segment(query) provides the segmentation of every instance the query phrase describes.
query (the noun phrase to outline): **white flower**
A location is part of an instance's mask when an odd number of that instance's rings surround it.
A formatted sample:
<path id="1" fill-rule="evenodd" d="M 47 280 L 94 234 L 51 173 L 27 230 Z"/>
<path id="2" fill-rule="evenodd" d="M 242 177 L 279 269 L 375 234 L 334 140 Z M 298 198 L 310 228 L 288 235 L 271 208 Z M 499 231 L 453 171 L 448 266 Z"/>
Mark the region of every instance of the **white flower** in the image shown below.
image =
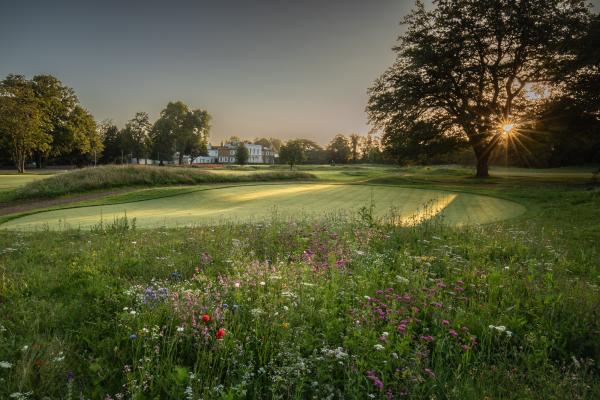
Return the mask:
<path id="1" fill-rule="evenodd" d="M 11 368 L 12 366 L 13 365 L 9 362 L 5 361 L 1 361 L 0 364 L 0 368 L 7 369 Z"/>
<path id="2" fill-rule="evenodd" d="M 267 284 L 263 281 L 261 281 L 260 284 L 261 286 L 265 286 Z"/>
<path id="3" fill-rule="evenodd" d="M 177 332 L 184 332 L 184 328 L 183 326 L 179 326 L 178 328 L 177 326 Z"/>
<path id="4" fill-rule="evenodd" d="M 53 359 L 54 362 L 60 362 L 64 361 L 65 357 L 63 353 L 64 352 L 59 352 L 58 356 L 54 358 Z"/>
<path id="5" fill-rule="evenodd" d="M 135 310 L 131 310 L 130 313 L 132 315 L 136 315 L 136 311 Z"/>
<path id="6" fill-rule="evenodd" d="M 409 280 L 406 278 L 399 275 L 397 275 L 396 278 L 397 281 L 401 283 L 409 283 Z"/>
<path id="7" fill-rule="evenodd" d="M 29 346 L 28 345 L 24 345 L 21 349 L 22 352 L 24 352 L 28 350 L 29 348 Z"/>
<path id="8" fill-rule="evenodd" d="M 385 347 L 383 345 L 379 344 L 375 344 L 374 347 L 375 350 L 380 351 L 385 349 Z"/>
<path id="9" fill-rule="evenodd" d="M 389 333 L 384 331 L 382 334 L 383 337 L 388 337 L 389 335 Z"/>

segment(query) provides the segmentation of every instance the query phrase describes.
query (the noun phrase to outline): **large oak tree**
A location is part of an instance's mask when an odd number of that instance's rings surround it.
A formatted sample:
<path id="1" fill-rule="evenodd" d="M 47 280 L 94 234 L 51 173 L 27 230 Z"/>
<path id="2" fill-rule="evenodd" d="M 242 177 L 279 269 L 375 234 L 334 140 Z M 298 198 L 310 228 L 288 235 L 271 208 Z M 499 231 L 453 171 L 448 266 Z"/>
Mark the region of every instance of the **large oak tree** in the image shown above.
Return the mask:
<path id="1" fill-rule="evenodd" d="M 419 1 L 415 8 L 403 21 L 407 28 L 394 50 L 397 54 L 396 62 L 375 83 L 369 91 L 370 97 L 367 109 L 371 122 L 384 133 L 383 141 L 387 148 L 397 145 L 399 153 L 410 145 L 424 152 L 439 153 L 460 145 L 471 145 L 477 160 L 477 177 L 487 177 L 489 161 L 492 151 L 507 131 L 503 128 L 530 119 L 539 97 L 532 94 L 534 89 L 553 84 L 549 70 L 566 55 L 564 45 L 565 41 L 581 36 L 589 16 L 589 11 L 584 1 L 574 0 L 437 0 L 429 10 Z"/>

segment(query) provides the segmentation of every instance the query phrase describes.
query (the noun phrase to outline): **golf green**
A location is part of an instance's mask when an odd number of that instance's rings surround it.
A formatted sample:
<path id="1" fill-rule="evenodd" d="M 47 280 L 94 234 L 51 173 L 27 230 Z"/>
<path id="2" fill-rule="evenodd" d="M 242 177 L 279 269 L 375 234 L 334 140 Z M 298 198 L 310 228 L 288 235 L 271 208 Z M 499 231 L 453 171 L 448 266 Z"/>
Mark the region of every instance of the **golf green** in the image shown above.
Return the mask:
<path id="1" fill-rule="evenodd" d="M 368 207 L 373 203 L 375 214 L 380 217 L 392 216 L 395 223 L 408 225 L 416 224 L 433 217 L 441 217 L 442 221 L 451 225 L 478 224 L 497 221 L 519 215 L 525 208 L 516 203 L 492 197 L 455 192 L 373 185 L 313 184 L 295 184 L 269 184 L 228 187 L 206 187 L 180 195 L 130 203 L 65 209 L 41 212 L 11 220 L 0 227 L 8 229 L 30 230 L 35 229 L 59 229 L 67 227 L 91 227 L 102 221 L 106 223 L 121 217 L 135 218 L 137 226 L 144 227 L 204 225 L 228 222 L 258 222 L 270 219 L 275 215 L 285 218 L 311 217 L 316 215 L 357 212 L 361 207 Z"/>

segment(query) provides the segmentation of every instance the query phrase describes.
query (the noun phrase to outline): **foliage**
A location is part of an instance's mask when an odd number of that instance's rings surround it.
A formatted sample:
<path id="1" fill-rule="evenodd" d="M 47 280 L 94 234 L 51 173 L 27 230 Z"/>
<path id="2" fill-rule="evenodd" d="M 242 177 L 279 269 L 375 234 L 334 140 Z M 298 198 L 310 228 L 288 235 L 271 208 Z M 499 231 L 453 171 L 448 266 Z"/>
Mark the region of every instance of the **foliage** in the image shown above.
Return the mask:
<path id="1" fill-rule="evenodd" d="M 327 148 L 328 153 L 330 160 L 336 163 L 347 163 L 351 156 L 352 151 L 348 140 L 345 136 L 341 134 L 337 134 L 331 141 Z"/>
<path id="2" fill-rule="evenodd" d="M 249 156 L 249 152 L 248 148 L 243 144 L 245 143 L 239 143 L 239 144 L 236 150 L 236 162 L 241 165 L 244 165 L 248 163 Z"/>
<path id="3" fill-rule="evenodd" d="M 150 122 L 148 114 L 144 112 L 138 112 L 130 121 L 129 120 L 120 134 L 121 136 L 122 150 L 127 154 L 138 159 L 138 163 L 141 158 L 146 159 L 150 152 L 152 144 L 151 142 L 150 133 L 152 126 Z"/>
<path id="4" fill-rule="evenodd" d="M 289 164 L 291 169 L 297 164 L 305 160 L 306 156 L 305 142 L 301 139 L 297 139 L 293 140 L 288 140 L 285 144 L 281 146 L 279 154 L 280 162 Z"/>
<path id="5" fill-rule="evenodd" d="M 369 91 L 370 97 L 367 109 L 372 123 L 384 131 L 384 144 L 396 146 L 396 150 L 407 144 L 430 143 L 435 133 L 435 140 L 430 148 L 437 151 L 451 149 L 442 142 L 450 141 L 450 145 L 469 143 L 477 158 L 477 176 L 488 177 L 488 159 L 502 137 L 501 125 L 532 119 L 539 100 L 535 95 L 536 88 L 552 86 L 552 66 L 565 55 L 565 41 L 582 35 L 589 13 L 585 1 L 551 0 L 520 1 L 498 0 L 473 1 L 467 0 L 445 0 L 436 2 L 433 10 L 427 10 L 422 2 L 402 22 L 408 26 L 395 48 L 397 59 L 393 66 L 380 77 Z"/>
<path id="6" fill-rule="evenodd" d="M 364 138 L 357 134 L 351 134 L 349 137 L 350 141 L 351 151 L 351 159 L 353 163 L 356 163 L 359 159 L 359 149 Z"/>
<path id="7" fill-rule="evenodd" d="M 206 153 L 206 145 L 210 129 L 210 116 L 207 111 L 198 109 L 194 110 L 190 110 L 187 105 L 179 101 L 177 102 L 169 102 L 165 108 L 161 112 L 160 118 L 154 124 L 151 135 L 153 144 L 153 154 L 156 154 L 161 164 L 163 160 L 170 159 L 175 151 L 179 154 L 179 164 L 183 164 L 183 155 L 191 155 L 192 160 L 195 156 L 201 155 Z"/>
<path id="8" fill-rule="evenodd" d="M 47 132 L 48 121 L 42 110 L 39 99 L 35 93 L 32 82 L 19 75 L 8 75 L 0 84 L 0 133 L 3 147 L 8 149 L 19 173 L 24 173 L 26 160 L 36 151 L 44 153 L 48 152 L 52 142 L 52 138 Z"/>

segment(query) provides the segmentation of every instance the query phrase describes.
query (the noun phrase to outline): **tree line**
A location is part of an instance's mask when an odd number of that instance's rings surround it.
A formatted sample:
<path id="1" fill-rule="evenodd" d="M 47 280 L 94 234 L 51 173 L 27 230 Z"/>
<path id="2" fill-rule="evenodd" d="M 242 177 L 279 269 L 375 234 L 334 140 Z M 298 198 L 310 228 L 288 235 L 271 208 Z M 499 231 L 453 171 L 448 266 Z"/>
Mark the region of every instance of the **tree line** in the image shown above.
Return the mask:
<path id="1" fill-rule="evenodd" d="M 48 162 L 81 166 L 98 163 L 128 162 L 132 158 L 143 159 L 152 158 L 160 161 L 171 160 L 174 154 L 179 153 L 179 163 L 183 163 L 183 155 L 197 156 L 206 154 L 211 118 L 206 110 L 191 109 L 182 102 L 171 102 L 162 110 L 158 119 L 152 124 L 147 113 L 139 111 L 121 130 L 109 121 L 97 124 L 91 113 L 81 105 L 73 89 L 63 85 L 61 81 L 50 75 L 37 75 L 30 79 L 22 75 L 10 74 L 0 82 L 0 145 L 4 155 L 8 155 L 20 173 L 24 172 L 27 163 L 33 161 L 40 168 Z"/>

